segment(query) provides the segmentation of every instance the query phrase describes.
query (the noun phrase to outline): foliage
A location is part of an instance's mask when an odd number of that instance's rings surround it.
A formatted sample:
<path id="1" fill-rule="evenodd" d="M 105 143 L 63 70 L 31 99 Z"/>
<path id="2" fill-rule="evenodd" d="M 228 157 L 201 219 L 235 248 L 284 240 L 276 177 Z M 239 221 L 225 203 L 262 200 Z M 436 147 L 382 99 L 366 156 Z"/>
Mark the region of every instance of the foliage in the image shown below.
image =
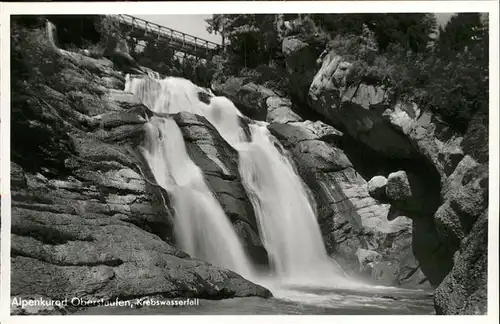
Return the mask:
<path id="1" fill-rule="evenodd" d="M 255 68 L 261 63 L 271 61 L 276 54 L 280 49 L 281 45 L 278 38 L 278 34 L 275 25 L 276 15 L 264 14 L 232 14 L 224 15 L 218 14 L 207 20 L 208 25 L 207 31 L 221 34 L 223 38 L 223 47 L 229 54 L 229 60 L 243 67 L 250 68 Z"/>
<path id="2" fill-rule="evenodd" d="M 208 61 L 187 56 L 185 56 L 181 53 L 176 53 L 169 45 L 168 41 L 164 40 L 154 40 L 146 43 L 141 51 L 136 51 L 133 55 L 139 65 L 147 67 L 159 73 L 163 77 L 167 76 L 182 77 L 188 79 L 201 86 L 208 87 L 210 84 L 216 71 L 216 63 L 212 61 Z M 133 43 L 132 47 L 137 46 Z"/>
<path id="3" fill-rule="evenodd" d="M 144 47 L 142 51 L 138 51 L 134 56 L 138 64 L 152 69 L 163 75 L 169 75 L 172 69 L 174 58 L 174 54 L 171 48 L 169 47 L 167 42 L 159 40 L 155 41 L 147 42 Z"/>
<path id="4" fill-rule="evenodd" d="M 478 40 L 484 30 L 479 26 L 482 26 L 481 17 L 478 13 L 461 13 L 451 17 L 451 18 L 444 28 L 440 28 L 438 44 L 437 45 L 440 56 L 448 56 L 464 50 L 466 46 L 470 45 L 474 40 Z"/>
<path id="5" fill-rule="evenodd" d="M 427 73 L 427 83 L 422 87 L 426 90 L 425 105 L 437 112 L 457 130 L 461 132 L 466 132 L 470 121 L 478 110 L 487 110 L 489 99 L 489 47 L 488 26 L 481 22 L 480 15 L 467 13 L 454 16 L 446 26 L 438 41 L 438 49 L 435 54 L 428 57 L 425 65 L 419 66 L 422 73 Z M 465 24 L 460 24 L 463 29 L 462 33 L 456 25 L 463 20 Z M 471 21 L 475 21 L 475 25 L 471 25 Z"/>
<path id="6" fill-rule="evenodd" d="M 437 20 L 433 14 L 421 13 L 404 13 L 400 14 L 369 14 L 365 15 L 365 22 L 374 33 L 380 49 L 383 51 L 391 46 L 396 44 L 415 53 L 427 51 L 429 43 L 432 42 L 432 37 L 437 31 Z"/>
<path id="7" fill-rule="evenodd" d="M 100 36 L 99 45 L 102 49 L 104 55 L 111 53 L 115 50 L 117 43 L 119 39 L 125 39 L 125 35 L 123 35 L 117 20 L 107 16 L 99 16 L 99 18 L 95 20 L 95 27 L 98 32 Z"/>

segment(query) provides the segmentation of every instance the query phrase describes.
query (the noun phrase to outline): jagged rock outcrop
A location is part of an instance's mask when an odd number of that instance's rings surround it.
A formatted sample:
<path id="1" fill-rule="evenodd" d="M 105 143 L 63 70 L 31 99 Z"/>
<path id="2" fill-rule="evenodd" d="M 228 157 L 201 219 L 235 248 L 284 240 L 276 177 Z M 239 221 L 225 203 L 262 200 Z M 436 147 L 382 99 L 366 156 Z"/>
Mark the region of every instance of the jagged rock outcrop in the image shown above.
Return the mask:
<path id="1" fill-rule="evenodd" d="M 217 95 L 224 96 L 230 99 L 245 116 L 257 120 L 266 120 L 267 114 L 266 98 L 277 95 L 272 91 L 264 87 L 248 81 L 244 78 L 231 77 L 223 83 L 213 83 L 211 87 L 213 92 Z"/>
<path id="2" fill-rule="evenodd" d="M 397 171 L 389 174 L 387 181 L 386 192 L 387 197 L 392 200 L 403 200 L 408 198 L 412 196 L 412 193 L 408 177 L 405 171 Z"/>
<path id="3" fill-rule="evenodd" d="M 271 96 L 266 99 L 267 111 L 267 116 L 266 121 L 272 123 L 283 123 L 296 122 L 303 121 L 301 117 L 290 108 L 292 104 L 290 100 L 280 97 L 276 96 Z"/>
<path id="4" fill-rule="evenodd" d="M 382 87 L 362 83 L 349 85 L 346 79 L 352 66 L 332 51 L 322 58 L 322 65 L 310 83 L 308 90 L 308 96 L 310 107 L 322 115 L 334 126 L 339 127 L 358 141 L 362 142 L 376 151 L 384 154 L 402 158 L 407 158 L 414 155 L 414 151 L 409 141 L 405 135 L 392 127 L 390 122 L 382 115 L 380 110 L 388 106 L 390 93 Z"/>
<path id="5" fill-rule="evenodd" d="M 379 200 L 382 200 L 387 198 L 386 192 L 387 180 L 384 176 L 376 176 L 369 180 L 368 182 L 368 189 L 370 196 L 371 196 Z"/>
<path id="6" fill-rule="evenodd" d="M 272 90 L 264 86 L 256 84 L 244 78 L 231 77 L 223 83 L 216 83 L 212 84 L 212 89 L 216 95 L 224 96 L 230 99 L 241 112 L 246 116 L 255 120 L 284 123 L 296 121 L 302 121 L 302 118 L 295 113 L 291 108 L 291 101 L 281 97 Z"/>
<path id="7" fill-rule="evenodd" d="M 138 149 L 143 139 L 145 118 L 150 112 L 131 93 L 105 88 L 111 84 L 118 88 L 125 80 L 120 73 L 113 70 L 113 63 L 104 59 L 96 60 L 73 53 L 62 51 L 67 66 L 61 71 L 61 84 L 41 85 L 39 93 L 31 92 L 29 96 L 13 91 L 12 118 L 12 211 L 11 296 L 39 296 L 56 300 L 75 297 L 90 299 L 132 298 L 149 295 L 162 295 L 168 297 L 186 296 L 215 299 L 239 296 L 270 296 L 269 290 L 248 281 L 232 271 L 213 266 L 206 262 L 193 259 L 173 246 L 171 214 L 167 194 L 157 185 Z"/>
<path id="8" fill-rule="evenodd" d="M 411 235 L 412 229 L 411 221 L 402 217 L 392 221 L 388 221 L 389 205 L 381 204 L 369 196 L 367 183 L 356 171 L 345 153 L 331 142 L 343 134 L 329 126 L 319 127 L 321 122 L 297 122 L 286 124 L 272 124 L 268 126 L 270 130 L 291 154 L 297 166 L 298 172 L 312 191 L 317 207 L 318 220 L 328 252 L 334 255 L 336 259 L 344 268 L 352 273 L 362 273 L 380 283 L 396 285 L 406 284 L 411 285 L 418 285 L 424 282 L 425 278 L 420 271 L 418 263 L 413 256 Z M 364 264 L 357 257 L 359 248 L 382 256 L 367 274 Z M 329 132 L 317 132 L 322 129 L 329 129 Z"/>
<path id="9" fill-rule="evenodd" d="M 298 102 L 303 103 L 308 101 L 307 93 L 316 70 L 316 63 L 317 57 L 313 49 L 306 43 L 292 36 L 290 37 L 285 37 L 282 43 L 282 51 L 286 59 L 286 65 L 289 78 L 289 86 L 293 95 Z"/>
<path id="10" fill-rule="evenodd" d="M 487 313 L 487 291 L 488 273 L 487 268 L 488 248 L 488 223 L 487 210 L 485 210 L 476 222 L 469 234 L 460 244 L 460 249 L 456 252 L 455 257 L 454 265 L 451 271 L 438 288 L 435 294 L 435 306 L 437 314 L 464 315 L 479 315 Z"/>
<path id="11" fill-rule="evenodd" d="M 242 185 L 238 169 L 238 153 L 222 138 L 214 127 L 203 117 L 184 112 L 172 116 L 182 131 L 188 153 L 192 159 L 202 170 L 209 186 L 211 187 L 226 214 L 232 222 L 248 253 L 257 264 L 267 265 L 267 254 L 259 236 L 257 222 L 250 202 Z"/>

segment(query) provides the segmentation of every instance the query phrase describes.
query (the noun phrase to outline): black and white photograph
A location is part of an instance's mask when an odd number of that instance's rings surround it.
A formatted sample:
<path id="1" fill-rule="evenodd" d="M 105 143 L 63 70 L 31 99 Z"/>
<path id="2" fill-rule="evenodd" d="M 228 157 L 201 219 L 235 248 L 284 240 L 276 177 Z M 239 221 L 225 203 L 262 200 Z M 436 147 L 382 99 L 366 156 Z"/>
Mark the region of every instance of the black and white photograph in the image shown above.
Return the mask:
<path id="1" fill-rule="evenodd" d="M 9 150 L 2 152 L 1 162 L 10 161 L 10 183 L 9 206 L 2 206 L 2 226 L 9 226 L 9 251 L 2 251 L 2 270 L 10 269 L 0 288 L 9 285 L 8 316 L 60 315 L 499 315 L 490 305 L 488 282 L 499 275 L 488 270 L 488 235 L 498 238 L 498 224 L 488 231 L 490 205 L 490 164 L 498 169 L 498 152 L 490 163 L 491 142 L 498 151 L 498 128 L 490 134 L 490 125 L 491 99 L 490 47 L 491 11 L 478 5 L 475 12 L 433 12 L 430 4 L 425 11 L 307 13 L 308 8 L 296 13 L 248 13 L 172 14 L 161 9 L 153 13 L 93 14 L 10 14 L 8 41 L 10 45 L 9 99 L 10 121 Z M 498 219 L 498 190 L 492 201 Z M 498 172 L 492 180 L 498 189 Z M 494 17 L 498 37 L 498 12 Z"/>

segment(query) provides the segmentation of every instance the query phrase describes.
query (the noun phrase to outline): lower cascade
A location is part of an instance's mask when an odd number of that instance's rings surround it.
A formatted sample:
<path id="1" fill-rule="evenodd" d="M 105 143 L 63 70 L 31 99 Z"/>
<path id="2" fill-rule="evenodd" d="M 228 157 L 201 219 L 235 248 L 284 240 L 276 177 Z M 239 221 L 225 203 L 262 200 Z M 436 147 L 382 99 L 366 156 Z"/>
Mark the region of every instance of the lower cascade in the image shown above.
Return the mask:
<path id="1" fill-rule="evenodd" d="M 147 131 L 147 146 L 143 149 L 143 153 L 159 185 L 166 189 L 173 198 L 174 209 L 176 214 L 175 221 L 175 232 L 181 248 L 194 257 L 200 258 L 228 268 L 244 276 L 251 276 L 251 265 L 236 234 L 224 212 L 205 182 L 200 168 L 189 158 L 180 129 L 173 120 L 166 118 L 153 117 L 149 123 Z"/>
<path id="2" fill-rule="evenodd" d="M 158 115 L 149 119 L 146 142 L 143 152 L 157 182 L 171 195 L 175 212 L 175 234 L 178 243 L 183 250 L 193 256 L 232 270 L 266 286 L 284 285 L 345 287 L 355 285 L 343 273 L 341 268 L 329 257 L 324 246 L 316 216 L 307 195 L 306 189 L 280 144 L 268 131 L 266 123 L 256 122 L 247 125 L 252 139 L 248 140 L 240 119 L 244 117 L 229 99 L 222 97 L 211 97 L 210 104 L 201 103 L 197 95 L 201 89 L 189 80 L 171 77 L 160 80 L 149 77 L 133 78 L 127 77 L 125 90 L 133 93 L 147 106 Z M 204 116 L 227 142 L 239 152 L 239 170 L 243 184 L 253 206 L 261 239 L 268 253 L 272 273 L 258 273 L 245 253 L 243 246 L 229 219 L 205 182 L 202 170 L 189 158 L 179 126 L 168 115 L 184 111 Z"/>

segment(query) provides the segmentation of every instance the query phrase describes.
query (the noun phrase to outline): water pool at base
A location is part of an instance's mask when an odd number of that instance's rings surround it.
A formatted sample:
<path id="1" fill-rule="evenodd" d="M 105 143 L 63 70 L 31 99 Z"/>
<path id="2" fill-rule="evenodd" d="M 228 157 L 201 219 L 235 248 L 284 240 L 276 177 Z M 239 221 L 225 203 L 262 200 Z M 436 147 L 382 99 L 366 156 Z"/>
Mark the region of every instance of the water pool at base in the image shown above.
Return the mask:
<path id="1" fill-rule="evenodd" d="M 180 306 L 176 307 L 162 306 L 136 308 L 122 307 L 97 307 L 85 309 L 76 313 L 80 315 L 435 315 L 433 304 L 433 290 L 417 290 L 380 287 L 374 287 L 362 290 L 354 290 L 322 289 L 301 287 L 289 288 L 273 292 L 275 297 L 268 299 L 254 297 L 238 298 L 219 300 L 207 300 L 201 299 L 198 306 Z"/>

